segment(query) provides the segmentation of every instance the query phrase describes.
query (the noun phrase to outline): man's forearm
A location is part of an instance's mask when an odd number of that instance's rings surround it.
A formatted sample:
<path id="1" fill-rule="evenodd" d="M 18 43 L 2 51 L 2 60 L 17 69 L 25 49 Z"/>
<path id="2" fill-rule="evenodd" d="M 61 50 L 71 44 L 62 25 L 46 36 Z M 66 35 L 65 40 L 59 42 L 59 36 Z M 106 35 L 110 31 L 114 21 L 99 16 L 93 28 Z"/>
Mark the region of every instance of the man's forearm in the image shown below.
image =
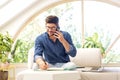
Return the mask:
<path id="1" fill-rule="evenodd" d="M 70 51 L 70 44 L 64 39 L 62 42 L 63 45 L 67 53 L 68 52 Z"/>

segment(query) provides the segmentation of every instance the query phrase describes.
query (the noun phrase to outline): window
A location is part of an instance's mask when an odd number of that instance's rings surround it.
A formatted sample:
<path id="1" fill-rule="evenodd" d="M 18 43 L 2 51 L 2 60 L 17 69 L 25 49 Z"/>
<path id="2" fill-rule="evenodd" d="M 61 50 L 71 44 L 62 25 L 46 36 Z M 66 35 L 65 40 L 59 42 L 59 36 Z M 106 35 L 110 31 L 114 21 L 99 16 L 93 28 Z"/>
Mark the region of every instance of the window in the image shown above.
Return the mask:
<path id="1" fill-rule="evenodd" d="M 118 28 L 120 25 L 120 21 L 119 23 L 120 15 L 119 17 L 120 12 L 120 8 L 106 3 L 91 1 L 85 1 L 84 15 L 85 19 L 85 30 L 86 36 L 90 36 L 95 32 L 97 32 L 99 35 L 99 39 L 102 43 L 106 50 L 107 52 L 107 50 L 110 46 L 112 47 L 108 52 L 106 57 L 103 61 L 103 62 L 108 63 L 115 63 L 120 62 L 119 59 L 120 61 L 120 49 L 117 48 L 119 48 L 118 44 L 120 44 L 120 40 L 118 39 L 116 43 L 113 45 L 111 46 L 111 44 L 113 44 L 113 43 L 118 36 L 120 39 L 120 33 Z"/>
<path id="2" fill-rule="evenodd" d="M 45 17 L 51 14 L 53 14 L 57 15 L 60 19 L 60 26 L 61 30 L 65 30 L 69 32 L 72 36 L 73 41 L 75 45 L 77 48 L 81 48 L 82 46 L 82 28 L 83 28 L 82 24 L 84 24 L 84 33 L 85 38 L 91 36 L 96 32 L 98 33 L 99 39 L 100 41 L 103 45 L 106 50 L 114 43 L 108 52 L 106 58 L 103 59 L 103 63 L 120 63 L 120 51 L 118 48 L 118 47 L 120 44 L 120 38 L 119 40 L 120 33 L 118 28 L 120 25 L 119 21 L 120 17 L 119 15 L 120 13 L 120 8 L 106 3 L 93 1 L 84 1 L 84 7 L 83 5 L 84 13 L 84 23 L 82 23 L 82 18 L 81 1 L 73 1 L 75 2 L 70 2 L 66 3 L 50 8 L 46 11 L 39 15 L 29 23 L 22 33 L 21 32 L 20 38 L 25 40 L 28 41 L 34 42 L 35 37 L 45 31 L 45 27 L 44 22 Z M 114 42 L 115 40 L 117 41 L 115 42 Z M 27 39 L 26 37 L 27 34 Z M 32 36 L 32 40 L 31 38 Z M 117 38 L 117 40 L 115 39 Z"/>

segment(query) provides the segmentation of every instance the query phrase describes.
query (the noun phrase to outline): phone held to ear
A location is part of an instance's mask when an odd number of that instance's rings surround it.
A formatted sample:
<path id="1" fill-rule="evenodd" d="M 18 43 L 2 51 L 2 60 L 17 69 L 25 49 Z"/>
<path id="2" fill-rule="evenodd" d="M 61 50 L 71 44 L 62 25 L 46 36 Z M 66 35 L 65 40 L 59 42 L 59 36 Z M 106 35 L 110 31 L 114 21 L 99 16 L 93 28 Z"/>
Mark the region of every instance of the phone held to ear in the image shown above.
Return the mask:
<path id="1" fill-rule="evenodd" d="M 57 27 L 56 31 L 60 31 L 59 27 L 58 29 Z"/>
<path id="2" fill-rule="evenodd" d="M 59 34 L 55 32 L 54 35 L 55 37 L 59 37 L 58 36 L 57 34 Z"/>
<path id="3" fill-rule="evenodd" d="M 54 34 L 55 37 L 58 37 L 58 33 L 56 32 Z M 60 31 L 57 27 L 57 30 L 56 31 Z"/>

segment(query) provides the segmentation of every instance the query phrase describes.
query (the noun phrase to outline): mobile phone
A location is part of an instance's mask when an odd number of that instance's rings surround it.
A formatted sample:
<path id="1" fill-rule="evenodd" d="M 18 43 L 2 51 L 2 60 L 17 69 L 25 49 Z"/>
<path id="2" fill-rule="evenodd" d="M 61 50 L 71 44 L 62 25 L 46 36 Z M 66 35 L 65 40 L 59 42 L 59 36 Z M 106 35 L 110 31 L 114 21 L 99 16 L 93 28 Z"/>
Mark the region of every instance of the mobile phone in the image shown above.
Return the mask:
<path id="1" fill-rule="evenodd" d="M 57 36 L 56 34 L 57 34 L 55 31 L 54 36 L 58 37 Z"/>
<path id="2" fill-rule="evenodd" d="M 57 27 L 56 31 L 60 31 L 59 27 L 58 29 Z"/>
<path id="3" fill-rule="evenodd" d="M 57 34 L 55 31 L 54 36 L 58 37 L 57 36 L 56 34 Z M 56 31 L 59 31 L 59 28 L 57 28 Z"/>
<path id="4" fill-rule="evenodd" d="M 60 31 L 60 27 L 58 25 L 57 27 L 57 31 Z"/>
<path id="5" fill-rule="evenodd" d="M 60 31 L 60 28 L 58 27 L 57 26 L 56 31 Z M 54 36 L 58 37 L 57 36 L 56 34 L 57 34 L 55 31 Z"/>

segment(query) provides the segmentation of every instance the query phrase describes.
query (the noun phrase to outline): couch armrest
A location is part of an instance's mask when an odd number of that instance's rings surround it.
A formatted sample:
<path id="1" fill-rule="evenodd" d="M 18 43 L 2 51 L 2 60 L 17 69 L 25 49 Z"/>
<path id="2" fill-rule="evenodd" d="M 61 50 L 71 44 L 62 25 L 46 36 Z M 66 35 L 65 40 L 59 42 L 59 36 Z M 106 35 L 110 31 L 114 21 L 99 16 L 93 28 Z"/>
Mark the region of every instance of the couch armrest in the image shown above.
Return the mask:
<path id="1" fill-rule="evenodd" d="M 34 48 L 31 48 L 28 53 L 28 69 L 32 69 L 33 64 L 34 62 L 33 63 L 34 56 L 33 58 L 34 54 Z"/>

